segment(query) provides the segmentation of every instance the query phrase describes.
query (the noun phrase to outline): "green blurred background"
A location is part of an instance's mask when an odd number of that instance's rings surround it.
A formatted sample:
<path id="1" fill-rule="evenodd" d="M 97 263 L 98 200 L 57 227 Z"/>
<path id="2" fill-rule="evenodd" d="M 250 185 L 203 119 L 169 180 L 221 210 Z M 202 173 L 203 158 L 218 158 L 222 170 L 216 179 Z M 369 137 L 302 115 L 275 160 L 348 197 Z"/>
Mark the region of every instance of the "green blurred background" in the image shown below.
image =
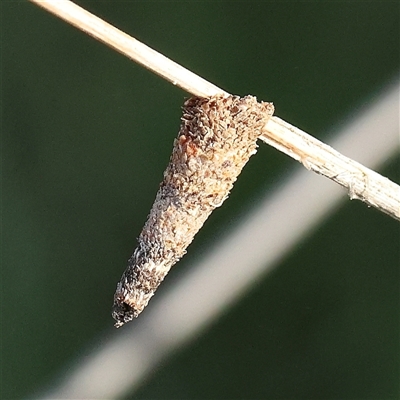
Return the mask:
<path id="1" fill-rule="evenodd" d="M 2 291 L 2 370 L 1 387 L 3 399 L 29 397 L 53 380 L 67 363 L 85 353 L 100 335 L 104 340 L 114 332 L 110 314 L 113 292 L 152 204 L 178 130 L 181 106 L 187 94 L 29 2 L 20 1 L 1 2 L 2 31 Z M 311 236 L 303 242 L 280 265 L 191 344 L 182 348 L 153 372 L 131 398 L 146 399 L 399 399 L 399 223 L 357 201 L 348 201 Z M 321 2 L 129 1 L 80 1 L 79 4 L 233 94 L 255 94 L 259 99 L 274 102 L 277 115 L 325 141 L 334 126 L 366 104 L 399 73 L 399 2 L 377 1 Z M 191 247 L 188 256 L 172 271 L 164 285 L 170 285 L 262 195 L 299 166 L 294 161 L 263 144 L 257 156 L 253 158 L 240 177 L 228 202 L 214 213 Z M 399 183 L 399 157 L 389 161 L 381 172 Z"/>

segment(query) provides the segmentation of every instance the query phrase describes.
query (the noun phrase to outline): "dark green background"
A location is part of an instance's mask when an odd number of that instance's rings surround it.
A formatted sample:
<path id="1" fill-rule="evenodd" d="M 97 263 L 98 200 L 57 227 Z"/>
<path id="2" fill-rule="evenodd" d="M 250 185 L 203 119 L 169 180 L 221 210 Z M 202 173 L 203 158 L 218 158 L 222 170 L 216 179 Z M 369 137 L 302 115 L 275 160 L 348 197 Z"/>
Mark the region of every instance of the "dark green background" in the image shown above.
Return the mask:
<path id="1" fill-rule="evenodd" d="M 110 312 L 113 292 L 151 206 L 178 130 L 181 106 L 187 94 L 34 5 L 23 1 L 1 2 L 2 44 L 2 259 L 2 399 L 28 397 L 50 382 L 66 363 L 83 354 L 99 335 L 106 337 L 114 332 Z M 289 255 L 275 272 L 264 279 L 192 344 L 180 349 L 159 367 L 131 398 L 202 399 L 399 399 L 399 223 L 357 201 L 347 201 L 323 226 Z M 169 2 L 151 1 L 99 2 L 79 1 L 81 5 L 231 93 L 256 95 L 260 99 L 274 102 L 278 116 L 326 141 L 333 126 L 368 102 L 399 73 L 399 3 L 382 1 L 310 2 Z M 183 260 L 171 273 L 164 285 L 172 285 L 175 279 L 261 196 L 299 166 L 292 160 L 263 144 L 239 179 L 229 200 L 213 214 Z M 399 183 L 399 157 L 389 162 L 381 172 Z"/>

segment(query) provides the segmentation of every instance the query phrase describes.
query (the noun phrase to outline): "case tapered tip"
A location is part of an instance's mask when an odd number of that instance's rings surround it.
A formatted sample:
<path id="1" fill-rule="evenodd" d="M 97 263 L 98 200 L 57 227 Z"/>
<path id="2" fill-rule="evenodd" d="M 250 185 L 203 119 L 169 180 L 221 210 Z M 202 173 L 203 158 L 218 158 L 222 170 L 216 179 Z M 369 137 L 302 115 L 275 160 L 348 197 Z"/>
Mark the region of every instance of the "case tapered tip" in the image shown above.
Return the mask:
<path id="1" fill-rule="evenodd" d="M 131 321 L 135 318 L 136 318 L 137 314 L 133 308 L 124 302 L 119 301 L 115 299 L 112 309 L 112 316 L 116 322 L 115 321 L 114 327 L 118 328 Z"/>

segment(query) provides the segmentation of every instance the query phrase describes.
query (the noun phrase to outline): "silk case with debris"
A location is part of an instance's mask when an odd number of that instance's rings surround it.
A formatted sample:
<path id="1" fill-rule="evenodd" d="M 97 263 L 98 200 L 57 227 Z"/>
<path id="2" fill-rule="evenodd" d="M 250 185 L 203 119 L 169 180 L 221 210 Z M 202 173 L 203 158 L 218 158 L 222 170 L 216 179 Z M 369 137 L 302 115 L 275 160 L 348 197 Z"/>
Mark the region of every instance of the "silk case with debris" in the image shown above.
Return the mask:
<path id="1" fill-rule="evenodd" d="M 256 153 L 257 141 L 274 110 L 272 103 L 258 102 L 252 95 L 241 98 L 237 96 L 215 96 L 210 98 L 191 98 L 184 103 L 179 134 L 175 140 L 172 154 L 154 203 L 144 227 L 138 239 L 138 246 L 128 261 L 128 265 L 116 289 L 112 315 L 116 321 L 115 326 L 119 327 L 136 317 L 141 313 L 173 265 L 186 253 L 186 249 L 213 210 L 221 205 L 227 197 L 242 169 L 252 155 Z"/>

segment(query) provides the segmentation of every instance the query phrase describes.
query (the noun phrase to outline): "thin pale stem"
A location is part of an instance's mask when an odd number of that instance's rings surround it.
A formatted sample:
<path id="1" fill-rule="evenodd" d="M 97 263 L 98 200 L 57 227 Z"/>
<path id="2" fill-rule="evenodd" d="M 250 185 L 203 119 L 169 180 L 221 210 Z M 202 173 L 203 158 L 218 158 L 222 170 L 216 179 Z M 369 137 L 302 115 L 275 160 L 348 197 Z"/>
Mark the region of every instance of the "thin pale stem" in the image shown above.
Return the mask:
<path id="1" fill-rule="evenodd" d="M 72 2 L 67 0 L 29 0 L 50 12 L 126 56 L 142 66 L 160 76 L 171 83 L 196 96 L 203 97 L 207 97 L 219 94 L 224 94 L 228 95 L 228 93 L 183 67 L 108 23 Z"/>
<path id="2" fill-rule="evenodd" d="M 343 155 L 331 147 L 316 139 L 308 134 L 277 117 L 273 117 L 267 124 L 266 131 L 261 139 L 281 151 L 300 162 L 308 169 L 329 178 L 347 189 L 350 199 L 358 199 L 374 207 L 400 221 L 400 187 L 395 183 L 357 162 Z"/>
<path id="3" fill-rule="evenodd" d="M 325 176 L 346 188 L 351 199 L 358 199 L 400 221 L 400 187 L 395 183 L 334 150 L 330 147 L 297 128 L 277 117 L 272 117 L 266 125 L 262 140 L 300 162 L 308 169 Z M 229 95 L 228 93 L 188 70 L 111 25 L 68 0 L 29 0 L 85 32 L 177 86 L 196 96 L 207 97 L 219 94 Z"/>

